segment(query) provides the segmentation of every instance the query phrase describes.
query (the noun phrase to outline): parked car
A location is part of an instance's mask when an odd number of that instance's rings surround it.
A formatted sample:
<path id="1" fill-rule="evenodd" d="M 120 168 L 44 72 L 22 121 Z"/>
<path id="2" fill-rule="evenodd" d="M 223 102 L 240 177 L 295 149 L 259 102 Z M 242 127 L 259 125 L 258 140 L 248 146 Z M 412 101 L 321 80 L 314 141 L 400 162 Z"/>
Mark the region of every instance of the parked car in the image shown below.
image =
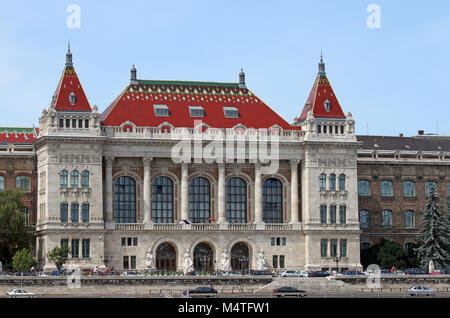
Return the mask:
<path id="1" fill-rule="evenodd" d="M 405 274 L 408 275 L 423 275 L 428 274 L 428 273 L 421 269 L 417 268 L 408 268 L 407 270 L 406 268 Z"/>
<path id="2" fill-rule="evenodd" d="M 9 273 L 5 272 L 0 272 L 0 276 L 11 276 Z"/>
<path id="3" fill-rule="evenodd" d="M 355 270 L 346 270 L 344 273 L 344 275 L 348 276 L 359 275 L 365 275 L 365 274 L 359 271 Z"/>
<path id="4" fill-rule="evenodd" d="M 301 298 L 299 297 L 303 297 L 307 296 L 306 291 L 297 289 L 298 288 L 287 286 L 283 286 L 285 287 L 280 287 L 273 290 L 273 294 L 274 293 L 276 297 L 290 297 L 288 296 L 294 297 Z"/>
<path id="5" fill-rule="evenodd" d="M 31 276 L 31 273 L 29 272 L 18 272 L 14 273 L 14 276 Z"/>
<path id="6" fill-rule="evenodd" d="M 42 277 L 49 276 L 44 272 L 37 272 L 33 275 L 36 276 Z"/>
<path id="7" fill-rule="evenodd" d="M 311 271 L 308 276 L 311 277 L 326 277 L 330 276 L 330 273 L 326 271 Z"/>
<path id="8" fill-rule="evenodd" d="M 257 276 L 261 275 L 268 276 L 272 276 L 272 272 L 270 271 L 257 270 L 253 270 L 252 272 L 251 270 L 251 274 Z"/>
<path id="9" fill-rule="evenodd" d="M 411 296 L 425 295 L 430 296 L 434 296 L 435 292 L 433 289 L 423 286 L 414 286 L 408 290 Z"/>
<path id="10" fill-rule="evenodd" d="M 306 271 L 300 271 L 288 270 L 280 273 L 280 276 L 283 277 L 308 277 L 308 272 Z"/>
<path id="11" fill-rule="evenodd" d="M 450 269 L 441 269 L 440 272 L 441 275 L 446 275 L 450 274 Z"/>
<path id="12" fill-rule="evenodd" d="M 198 287 L 196 288 L 187 292 L 187 296 L 193 297 L 191 296 L 204 297 L 217 297 L 217 290 L 213 289 L 215 288 L 207 287 Z"/>
<path id="13" fill-rule="evenodd" d="M 6 296 L 7 295 L 12 298 L 19 297 L 32 297 L 36 294 L 29 292 L 28 292 L 22 289 L 13 289 L 12 291 L 8 292 L 6 292 Z"/>

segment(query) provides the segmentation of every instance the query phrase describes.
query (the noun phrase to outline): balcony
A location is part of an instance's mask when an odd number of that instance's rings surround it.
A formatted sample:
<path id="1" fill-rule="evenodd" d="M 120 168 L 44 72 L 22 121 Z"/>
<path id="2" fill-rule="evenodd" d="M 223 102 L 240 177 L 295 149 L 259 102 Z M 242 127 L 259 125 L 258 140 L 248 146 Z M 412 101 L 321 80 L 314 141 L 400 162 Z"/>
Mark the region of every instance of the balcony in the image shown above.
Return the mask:
<path id="1" fill-rule="evenodd" d="M 296 231 L 301 230 L 301 224 L 275 223 L 265 223 L 261 224 L 245 223 L 225 223 L 221 224 L 215 223 L 195 223 L 189 224 L 167 223 L 115 223 L 115 231 L 257 231 L 261 230 L 268 231 Z"/>

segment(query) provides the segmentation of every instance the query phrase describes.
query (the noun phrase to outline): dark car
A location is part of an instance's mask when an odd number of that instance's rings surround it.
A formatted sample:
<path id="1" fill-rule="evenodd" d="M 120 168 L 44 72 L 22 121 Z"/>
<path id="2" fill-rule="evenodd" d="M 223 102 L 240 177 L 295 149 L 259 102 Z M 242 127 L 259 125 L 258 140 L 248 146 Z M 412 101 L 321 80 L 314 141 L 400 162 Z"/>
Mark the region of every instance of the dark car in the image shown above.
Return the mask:
<path id="1" fill-rule="evenodd" d="M 287 286 L 283 287 L 280 287 L 276 289 L 273 290 L 273 293 L 278 297 L 296 297 L 298 298 L 307 296 L 306 295 L 306 291 L 297 289 L 298 288 Z"/>
<path id="2" fill-rule="evenodd" d="M 355 270 L 346 270 L 344 273 L 344 275 L 350 276 L 359 275 L 364 275 L 363 273 Z"/>
<path id="3" fill-rule="evenodd" d="M 310 272 L 308 276 L 311 277 L 326 277 L 330 276 L 330 273 L 326 271 L 314 271 Z"/>
<path id="4" fill-rule="evenodd" d="M 272 276 L 273 273 L 270 271 L 257 270 L 253 270 L 252 272 L 251 270 L 251 274 L 257 276 L 262 276 L 260 275 L 267 276 Z"/>
<path id="5" fill-rule="evenodd" d="M 441 275 L 446 275 L 450 274 L 450 269 L 441 269 L 440 272 Z"/>
<path id="6" fill-rule="evenodd" d="M 406 268 L 405 274 L 408 275 L 424 275 L 428 274 L 428 273 L 421 269 L 417 268 L 408 268 L 407 270 Z"/>
<path id="7" fill-rule="evenodd" d="M 215 288 L 207 287 L 198 287 L 196 288 L 188 291 L 188 295 L 192 297 L 192 296 L 203 297 L 217 297 L 217 290 L 213 289 Z"/>

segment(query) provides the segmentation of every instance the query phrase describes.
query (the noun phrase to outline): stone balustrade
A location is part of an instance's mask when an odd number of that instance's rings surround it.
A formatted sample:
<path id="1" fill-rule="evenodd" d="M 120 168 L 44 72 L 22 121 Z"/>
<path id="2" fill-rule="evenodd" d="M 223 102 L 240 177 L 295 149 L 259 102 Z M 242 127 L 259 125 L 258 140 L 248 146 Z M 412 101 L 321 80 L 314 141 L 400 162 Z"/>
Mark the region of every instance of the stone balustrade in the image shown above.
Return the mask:
<path id="1" fill-rule="evenodd" d="M 142 231 L 146 230 L 155 231 L 255 231 L 259 230 L 270 231 L 296 231 L 301 230 L 301 224 L 275 223 L 265 223 L 256 225 L 252 223 L 225 223 L 221 224 L 215 223 L 195 223 L 189 224 L 167 223 L 152 223 L 148 224 L 140 223 L 115 223 L 115 230 L 122 231 Z"/>

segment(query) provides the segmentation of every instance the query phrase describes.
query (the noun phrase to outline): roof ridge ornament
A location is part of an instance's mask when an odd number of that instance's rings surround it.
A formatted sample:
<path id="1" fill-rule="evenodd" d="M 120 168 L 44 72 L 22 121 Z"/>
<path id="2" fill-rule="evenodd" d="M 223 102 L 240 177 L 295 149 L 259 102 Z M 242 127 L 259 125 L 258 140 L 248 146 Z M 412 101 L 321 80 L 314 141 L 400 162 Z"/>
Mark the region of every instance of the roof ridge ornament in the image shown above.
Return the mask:
<path id="1" fill-rule="evenodd" d="M 319 66 L 318 76 L 322 77 L 326 77 L 325 67 L 325 63 L 323 61 L 322 51 L 321 50 L 321 55 L 320 59 Z"/>
<path id="2" fill-rule="evenodd" d="M 134 65 L 134 63 L 130 71 L 130 83 L 131 85 L 135 85 L 139 84 L 137 80 L 137 71 Z"/>
<path id="3" fill-rule="evenodd" d="M 239 74 L 239 88 L 246 88 L 245 81 L 245 74 L 243 70 L 243 68 L 241 68 L 241 72 Z"/>
<path id="4" fill-rule="evenodd" d="M 68 40 L 68 50 L 66 54 L 66 66 L 68 66 L 73 67 L 72 56 L 72 54 L 70 50 L 70 40 Z"/>

